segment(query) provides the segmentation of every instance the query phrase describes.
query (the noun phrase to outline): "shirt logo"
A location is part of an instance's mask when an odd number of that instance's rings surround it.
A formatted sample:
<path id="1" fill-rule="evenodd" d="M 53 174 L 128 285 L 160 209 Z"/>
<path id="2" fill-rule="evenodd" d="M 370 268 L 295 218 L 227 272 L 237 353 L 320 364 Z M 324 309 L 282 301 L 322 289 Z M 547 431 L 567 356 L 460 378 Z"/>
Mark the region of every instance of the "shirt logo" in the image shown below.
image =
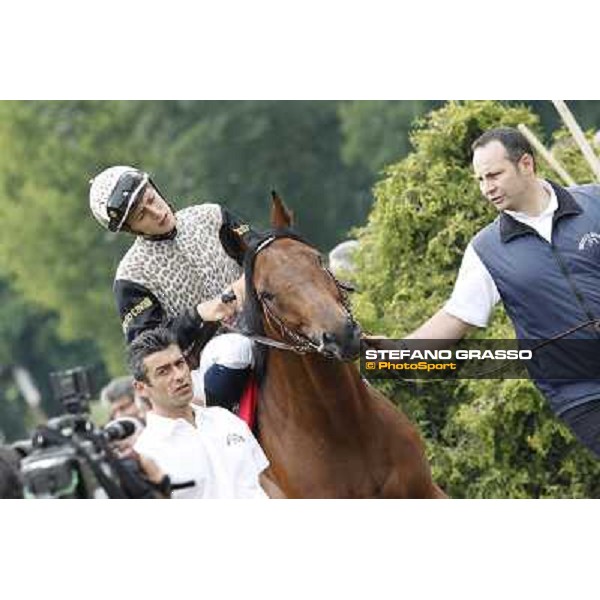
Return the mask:
<path id="1" fill-rule="evenodd" d="M 228 446 L 236 445 L 240 443 L 244 443 L 246 439 L 242 436 L 236 433 L 229 433 L 226 438 L 226 442 Z"/>
<path id="2" fill-rule="evenodd" d="M 589 232 L 584 235 L 581 239 L 577 248 L 581 251 L 588 249 L 592 249 L 595 246 L 600 246 L 600 233 L 594 232 Z"/>

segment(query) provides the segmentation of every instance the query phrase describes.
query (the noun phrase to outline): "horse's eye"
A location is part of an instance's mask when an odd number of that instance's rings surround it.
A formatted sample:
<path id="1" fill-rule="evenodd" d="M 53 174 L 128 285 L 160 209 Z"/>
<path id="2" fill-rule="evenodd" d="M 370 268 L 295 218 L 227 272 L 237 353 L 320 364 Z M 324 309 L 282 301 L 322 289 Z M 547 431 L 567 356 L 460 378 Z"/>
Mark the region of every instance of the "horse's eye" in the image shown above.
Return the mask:
<path id="1" fill-rule="evenodd" d="M 264 291 L 260 292 L 259 296 L 261 299 L 262 300 L 272 301 L 275 297 L 276 296 L 272 293 L 268 291 Z"/>

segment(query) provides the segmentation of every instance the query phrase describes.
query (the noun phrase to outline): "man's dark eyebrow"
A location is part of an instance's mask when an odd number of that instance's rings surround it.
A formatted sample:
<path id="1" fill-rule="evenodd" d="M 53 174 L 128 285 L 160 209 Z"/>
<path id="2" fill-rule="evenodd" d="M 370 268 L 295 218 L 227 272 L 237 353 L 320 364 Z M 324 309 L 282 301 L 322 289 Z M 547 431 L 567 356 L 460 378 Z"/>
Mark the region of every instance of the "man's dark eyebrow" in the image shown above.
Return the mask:
<path id="1" fill-rule="evenodd" d="M 492 171 L 487 171 L 482 174 L 473 173 L 473 178 L 475 179 L 480 179 L 486 176 L 492 176 L 496 175 L 501 172 L 498 170 L 490 170 Z"/>
<path id="2" fill-rule="evenodd" d="M 159 371 L 161 369 L 170 367 L 177 364 L 181 363 L 181 361 L 185 361 L 185 356 L 181 355 L 177 358 L 176 358 L 170 362 L 164 363 L 154 368 L 155 372 Z"/>

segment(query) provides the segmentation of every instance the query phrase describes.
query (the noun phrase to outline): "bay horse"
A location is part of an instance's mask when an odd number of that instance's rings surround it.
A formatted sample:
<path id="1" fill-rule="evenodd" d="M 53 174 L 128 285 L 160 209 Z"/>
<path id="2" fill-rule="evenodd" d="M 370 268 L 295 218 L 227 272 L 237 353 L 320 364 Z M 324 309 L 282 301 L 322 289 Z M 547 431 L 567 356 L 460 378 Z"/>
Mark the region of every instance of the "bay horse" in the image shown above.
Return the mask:
<path id="1" fill-rule="evenodd" d="M 274 192 L 271 216 L 272 233 L 263 235 L 246 249 L 244 264 L 246 283 L 243 318 L 249 333 L 273 340 L 281 347 L 258 346 L 256 376 L 261 385 L 257 416 L 257 435 L 271 465 L 266 475 L 285 497 L 298 498 L 442 498 L 446 496 L 433 481 L 422 440 L 416 428 L 400 410 L 362 378 L 353 360 L 359 356 L 361 330 L 355 322 L 344 289 L 323 263 L 319 252 L 290 229 L 292 217 L 279 197 Z"/>

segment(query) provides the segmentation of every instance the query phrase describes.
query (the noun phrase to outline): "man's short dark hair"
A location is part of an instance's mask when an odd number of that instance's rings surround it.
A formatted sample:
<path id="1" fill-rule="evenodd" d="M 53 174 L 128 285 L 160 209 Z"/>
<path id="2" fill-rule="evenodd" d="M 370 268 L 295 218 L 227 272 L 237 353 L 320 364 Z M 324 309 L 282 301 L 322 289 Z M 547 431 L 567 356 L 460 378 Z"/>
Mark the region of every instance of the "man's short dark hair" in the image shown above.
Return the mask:
<path id="1" fill-rule="evenodd" d="M 18 453 L 11 448 L 6 446 L 0 446 L 0 499 L 18 499 L 23 498 L 23 486 L 19 468 L 19 458 Z"/>
<path id="2" fill-rule="evenodd" d="M 178 345 L 175 337 L 167 328 L 159 327 L 154 329 L 145 331 L 133 340 L 128 349 L 128 362 L 129 368 L 135 380 L 149 383 L 146 369 L 144 365 L 144 359 L 148 356 L 164 350 L 173 345 Z"/>
<path id="3" fill-rule="evenodd" d="M 533 158 L 535 170 L 535 157 L 533 149 L 526 137 L 517 129 L 509 127 L 500 127 L 489 130 L 485 132 L 473 142 L 471 148 L 473 152 L 478 148 L 484 147 L 493 141 L 498 141 L 504 146 L 509 160 L 516 165 L 524 154 L 528 154 Z"/>
<path id="4" fill-rule="evenodd" d="M 111 404 L 117 401 L 123 396 L 127 396 L 133 400 L 135 398 L 133 384 L 133 378 L 130 376 L 122 376 L 112 380 L 101 390 L 100 397 L 101 401 L 106 404 Z"/>

